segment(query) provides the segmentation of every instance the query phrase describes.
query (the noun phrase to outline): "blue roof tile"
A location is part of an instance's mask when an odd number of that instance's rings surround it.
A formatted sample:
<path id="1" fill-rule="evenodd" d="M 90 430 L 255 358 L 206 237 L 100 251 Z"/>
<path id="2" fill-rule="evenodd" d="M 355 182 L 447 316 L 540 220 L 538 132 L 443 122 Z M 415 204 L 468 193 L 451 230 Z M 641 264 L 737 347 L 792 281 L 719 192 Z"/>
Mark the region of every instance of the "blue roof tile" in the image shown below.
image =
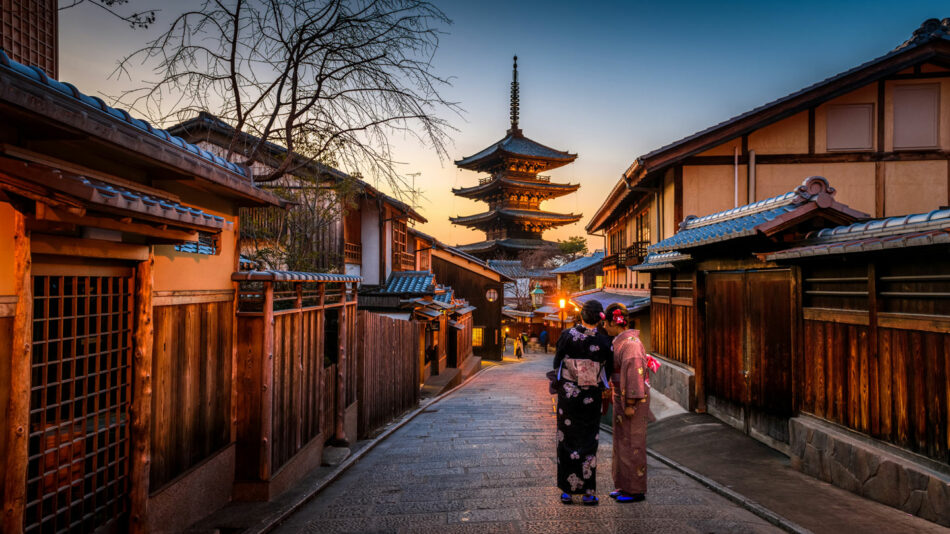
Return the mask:
<path id="1" fill-rule="evenodd" d="M 561 274 L 578 272 L 602 262 L 604 258 L 604 250 L 597 250 L 592 254 L 575 260 L 552 270 L 551 273 L 556 274 Z"/>
<path id="2" fill-rule="evenodd" d="M 434 275 L 427 271 L 398 271 L 391 274 L 385 286 L 380 292 L 383 293 L 404 294 L 409 293 L 434 293 Z"/>
<path id="3" fill-rule="evenodd" d="M 157 138 L 186 150 L 214 164 L 238 175 L 246 177 L 246 171 L 241 167 L 225 160 L 169 134 L 165 131 L 153 127 L 145 121 L 131 116 L 126 110 L 114 108 L 105 104 L 100 98 L 83 94 L 73 85 L 49 78 L 40 68 L 22 65 L 12 59 L 0 48 L 0 67 L 30 79 L 78 101 L 83 104 L 98 111 L 106 113 L 116 119 L 129 124 Z"/>

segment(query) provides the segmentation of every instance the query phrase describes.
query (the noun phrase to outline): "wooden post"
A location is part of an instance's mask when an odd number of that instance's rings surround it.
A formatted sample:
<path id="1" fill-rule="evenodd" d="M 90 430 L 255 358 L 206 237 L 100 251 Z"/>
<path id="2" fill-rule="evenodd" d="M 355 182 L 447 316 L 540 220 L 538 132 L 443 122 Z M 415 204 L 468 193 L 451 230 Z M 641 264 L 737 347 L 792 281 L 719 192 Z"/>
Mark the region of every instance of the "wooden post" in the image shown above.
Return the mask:
<path id="1" fill-rule="evenodd" d="M 347 446 L 344 425 L 346 406 L 346 348 L 347 326 L 347 308 L 345 298 L 345 286 L 344 288 L 344 304 L 340 309 L 338 344 L 337 383 L 337 392 L 336 413 L 335 432 L 334 437 L 340 446 Z"/>
<path id="2" fill-rule="evenodd" d="M 153 342 L 153 308 L 152 304 L 154 259 L 150 251 L 148 260 L 139 263 L 135 272 L 135 324 L 134 328 L 133 381 L 131 417 L 131 438 L 132 452 L 130 470 L 130 514 L 129 531 L 134 534 L 148 532 L 147 504 L 149 492 L 151 410 L 152 404 L 152 385 L 151 381 Z"/>
<path id="3" fill-rule="evenodd" d="M 7 456 L 5 460 L 3 517 L 0 531 L 12 534 L 22 532 L 26 497 L 26 486 L 28 455 L 29 404 L 31 379 L 31 363 L 33 308 L 31 273 L 30 237 L 26 230 L 23 213 L 14 210 L 14 272 L 17 301 L 15 307 L 11 356 L 9 397 L 6 434 L 7 446 Z"/>
<path id="4" fill-rule="evenodd" d="M 265 285 L 263 316 L 263 346 L 261 362 L 261 430 L 261 441 L 260 474 L 261 480 L 270 480 L 272 460 L 273 409 L 274 335 L 274 282 L 268 281 Z"/>

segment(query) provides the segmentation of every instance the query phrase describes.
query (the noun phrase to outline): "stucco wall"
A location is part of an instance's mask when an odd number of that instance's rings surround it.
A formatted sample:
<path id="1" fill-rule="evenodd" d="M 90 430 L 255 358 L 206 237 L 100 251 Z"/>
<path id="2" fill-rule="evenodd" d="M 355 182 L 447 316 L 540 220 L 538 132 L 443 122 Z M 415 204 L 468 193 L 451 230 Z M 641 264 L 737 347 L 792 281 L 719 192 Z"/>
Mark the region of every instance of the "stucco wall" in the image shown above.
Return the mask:
<path id="1" fill-rule="evenodd" d="M 216 255 L 202 255 L 179 252 L 174 249 L 174 245 L 154 245 L 154 291 L 189 290 L 227 290 L 232 289 L 231 275 L 235 268 L 234 262 L 236 242 L 234 229 L 222 231 L 219 244 L 220 252 Z M 237 216 L 202 208 L 207 212 L 224 217 L 238 227 Z"/>
<path id="2" fill-rule="evenodd" d="M 748 150 L 755 150 L 756 154 L 775 154 L 808 153 L 808 112 L 802 112 L 751 133 L 748 139 Z"/>
<path id="3" fill-rule="evenodd" d="M 885 215 L 889 216 L 928 211 L 939 207 L 948 203 L 947 178 L 947 161 L 919 161 L 913 162 L 885 162 Z"/>
<path id="4" fill-rule="evenodd" d="M 735 207 L 734 165 L 712 165 L 704 166 L 683 167 L 683 217 L 690 215 L 701 216 L 729 209 Z M 745 165 L 740 165 L 738 170 L 739 176 L 738 185 L 739 205 L 746 205 L 747 191 L 747 173 Z"/>
<path id="5" fill-rule="evenodd" d="M 756 165 L 756 200 L 761 200 L 789 192 L 802 183 L 807 177 L 816 175 L 826 177 L 837 192 L 835 196 L 836 200 L 860 211 L 873 215 L 875 206 L 875 164 L 871 162 L 859 163 L 797 164 L 775 165 Z"/>
<path id="6" fill-rule="evenodd" d="M 367 199 L 360 200 L 361 220 L 362 263 L 361 270 L 363 277 L 363 284 L 372 285 L 380 284 L 379 273 L 379 214 L 375 203 Z"/>

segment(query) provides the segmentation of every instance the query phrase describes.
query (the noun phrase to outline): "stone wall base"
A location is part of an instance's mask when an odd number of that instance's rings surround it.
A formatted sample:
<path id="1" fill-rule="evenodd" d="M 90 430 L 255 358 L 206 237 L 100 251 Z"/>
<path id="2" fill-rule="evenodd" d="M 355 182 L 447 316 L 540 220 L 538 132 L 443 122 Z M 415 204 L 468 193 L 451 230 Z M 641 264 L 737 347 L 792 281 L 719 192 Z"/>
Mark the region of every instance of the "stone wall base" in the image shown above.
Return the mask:
<path id="1" fill-rule="evenodd" d="M 235 469 L 235 445 L 231 444 L 194 467 L 161 489 L 149 496 L 148 507 L 148 530 L 155 534 L 181 532 L 198 520 L 230 502 Z"/>
<path id="2" fill-rule="evenodd" d="M 679 363 L 657 354 L 652 355 L 662 362 L 659 370 L 651 379 L 651 387 L 679 404 L 688 411 L 694 411 L 696 407 L 695 382 L 695 371 Z"/>
<path id="3" fill-rule="evenodd" d="M 791 465 L 799 471 L 852 492 L 945 526 L 950 526 L 950 469 L 946 466 L 809 415 L 803 415 L 789 420 L 791 443 Z"/>

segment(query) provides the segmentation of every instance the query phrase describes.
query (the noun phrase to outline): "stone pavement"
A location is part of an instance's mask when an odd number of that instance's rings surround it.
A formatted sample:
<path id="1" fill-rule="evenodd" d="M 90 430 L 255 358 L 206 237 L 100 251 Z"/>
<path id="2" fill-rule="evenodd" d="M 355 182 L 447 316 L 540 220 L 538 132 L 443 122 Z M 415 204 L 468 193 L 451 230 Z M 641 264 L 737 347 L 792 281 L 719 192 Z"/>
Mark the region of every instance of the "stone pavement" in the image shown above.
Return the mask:
<path id="1" fill-rule="evenodd" d="M 597 483 L 602 500 L 600 507 L 564 506 L 558 500 L 559 491 L 555 485 L 554 411 L 544 374 L 549 369 L 552 356 L 529 354 L 524 361 L 491 367 L 454 392 L 428 408 L 378 446 L 321 493 L 277 527 L 276 532 L 405 532 L 409 533 L 626 532 L 680 533 L 737 532 L 780 532 L 777 528 L 716 494 L 686 476 L 651 459 L 649 465 L 650 489 L 645 503 L 618 505 L 605 495 L 610 490 L 611 436 L 602 432 Z"/>

